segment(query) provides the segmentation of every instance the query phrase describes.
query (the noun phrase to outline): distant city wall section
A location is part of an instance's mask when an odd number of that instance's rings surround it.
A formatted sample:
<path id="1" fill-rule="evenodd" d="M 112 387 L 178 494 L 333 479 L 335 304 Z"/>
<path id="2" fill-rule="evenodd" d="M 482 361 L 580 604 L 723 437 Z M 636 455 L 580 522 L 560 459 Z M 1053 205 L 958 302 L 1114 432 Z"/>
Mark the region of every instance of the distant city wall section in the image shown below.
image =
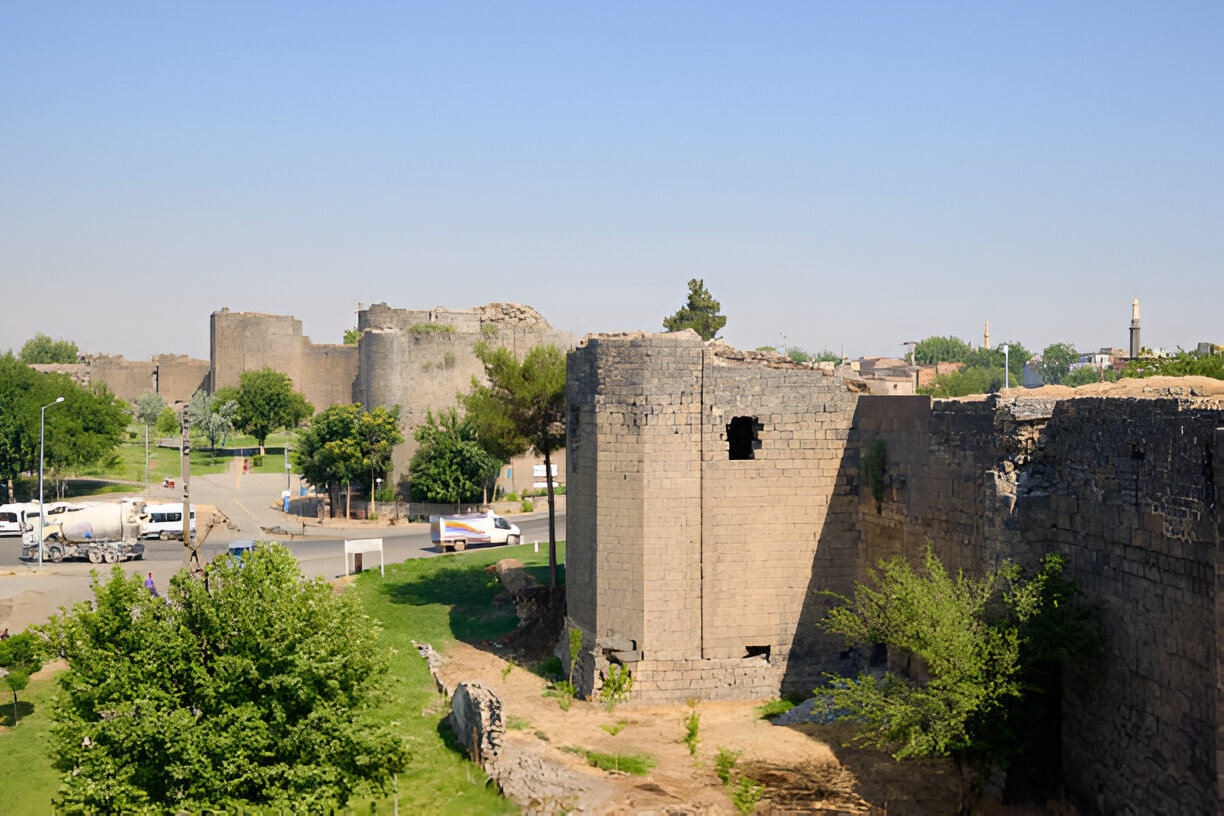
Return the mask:
<path id="1" fill-rule="evenodd" d="M 521 360 L 533 346 L 554 344 L 564 353 L 577 342 L 573 334 L 555 329 L 535 310 L 519 304 L 496 303 L 465 310 L 435 308 L 426 310 L 395 309 L 382 302 L 358 312 L 359 358 L 354 398 L 368 407 L 400 405 L 405 444 L 397 447 L 392 461 L 396 473 L 404 474 L 416 445 L 411 432 L 425 420 L 427 412 L 455 408 L 458 394 L 470 392 L 472 379 L 484 381 L 484 369 L 474 350 L 477 343 L 507 348 Z"/>
<path id="2" fill-rule="evenodd" d="M 37 371 L 69 374 L 79 384 L 103 383 L 118 397 L 131 403 L 148 391 L 159 393 L 170 404 L 180 401 L 187 401 L 196 391 L 207 387 L 210 368 L 209 361 L 190 358 L 184 355 L 168 354 L 155 355 L 146 361 L 128 360 L 121 355 L 86 354 L 75 364 L 34 365 Z"/>
<path id="3" fill-rule="evenodd" d="M 358 369 L 358 347 L 339 344 L 315 344 L 302 334 L 302 322 L 291 316 L 229 311 L 224 308 L 211 314 L 210 327 L 211 370 L 210 391 L 225 387 L 238 387 L 241 372 L 270 367 L 289 376 L 297 389 L 318 411 L 337 403 L 347 404 L 354 401 L 353 391 Z"/>

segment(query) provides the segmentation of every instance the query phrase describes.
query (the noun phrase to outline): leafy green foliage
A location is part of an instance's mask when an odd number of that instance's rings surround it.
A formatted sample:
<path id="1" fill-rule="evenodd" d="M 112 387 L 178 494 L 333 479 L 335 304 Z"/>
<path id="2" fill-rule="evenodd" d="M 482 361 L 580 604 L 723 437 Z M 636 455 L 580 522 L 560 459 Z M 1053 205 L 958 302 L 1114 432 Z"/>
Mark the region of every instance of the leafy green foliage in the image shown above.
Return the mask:
<path id="1" fill-rule="evenodd" d="M 627 667 L 611 664 L 608 668 L 601 687 L 600 696 L 608 711 L 614 710 L 616 704 L 627 701 L 632 692 L 634 679 Z"/>
<path id="2" fill-rule="evenodd" d="M 795 702 L 789 699 L 776 699 L 771 700 L 756 708 L 756 711 L 762 719 L 773 719 L 791 710 L 795 706 Z"/>
<path id="3" fill-rule="evenodd" d="M 913 351 L 914 364 L 927 365 L 943 362 L 965 362 L 971 351 L 969 344 L 959 338 L 951 336 L 945 337 L 931 336 L 915 344 Z"/>
<path id="4" fill-rule="evenodd" d="M 368 716 L 388 659 L 377 643 L 378 632 L 353 595 L 337 595 L 323 579 L 303 580 L 296 560 L 285 548 L 269 543 L 241 561 L 222 559 L 209 566 L 207 584 L 182 571 L 172 578 L 164 599 L 150 595 L 139 580 L 115 566 L 109 581 L 93 580 L 94 604 L 79 603 L 43 627 L 54 652 L 70 664 L 58 679 L 63 693 L 56 707 L 53 746 L 56 767 L 63 775 L 62 805 L 67 809 L 153 812 L 248 804 L 316 810 L 344 806 L 360 783 L 382 787 L 406 764 L 407 752 L 400 738 Z"/>
<path id="5" fill-rule="evenodd" d="M 18 360 L 24 364 L 74 364 L 78 362 L 79 351 L 75 342 L 62 339 L 54 340 L 44 333 L 38 333 L 24 343 L 18 355 Z"/>
<path id="6" fill-rule="evenodd" d="M 729 796 L 739 812 L 746 815 L 755 812 L 756 806 L 764 792 L 764 786 L 755 780 L 741 775 L 729 789 Z"/>
<path id="7" fill-rule="evenodd" d="M 1170 357 L 1145 357 L 1130 361 L 1121 376 L 1141 378 L 1156 376 L 1203 376 L 1224 380 L 1224 356 L 1217 354 L 1200 354 L 1179 349 L 1178 353 Z"/>
<path id="8" fill-rule="evenodd" d="M 256 371 L 244 371 L 239 376 L 239 385 L 236 397 L 237 409 L 235 422 L 238 427 L 254 436 L 259 447 L 263 448 L 268 436 L 276 430 L 294 428 L 314 414 L 314 408 L 299 392 L 295 391 L 290 377 L 269 367 Z"/>
<path id="9" fill-rule="evenodd" d="M 568 681 L 572 685 L 574 669 L 581 649 L 583 638 L 582 630 L 578 628 L 570 628 L 567 633 L 568 640 L 569 668 Z"/>
<path id="10" fill-rule="evenodd" d="M 19 722 L 18 703 L 18 694 L 27 687 L 31 675 L 41 670 L 44 651 L 42 640 L 33 632 L 28 630 L 0 641 L 0 667 L 8 671 L 0 681 L 11 692 L 13 699 L 13 720 L 14 726 Z"/>
<path id="11" fill-rule="evenodd" d="M 627 720 L 622 719 L 613 724 L 601 724 L 600 728 L 612 736 L 616 736 L 628 724 Z"/>
<path id="12" fill-rule="evenodd" d="M 619 754 L 598 752 L 587 750 L 584 754 L 588 762 L 592 765 L 606 771 L 626 773 L 633 775 L 644 776 L 657 764 L 657 760 L 648 754 L 643 753 L 627 754 Z"/>
<path id="13" fill-rule="evenodd" d="M 420 322 L 414 324 L 409 327 L 408 331 L 412 333 L 421 334 L 452 333 L 456 331 L 455 326 L 451 324 L 436 323 L 430 322 Z"/>
<path id="14" fill-rule="evenodd" d="M 699 743 L 699 735 L 700 714 L 693 706 L 685 720 L 686 735 L 683 739 L 689 750 L 691 755 L 695 756 L 697 752 L 697 747 Z"/>
<path id="15" fill-rule="evenodd" d="M 478 342 L 474 350 L 484 367 L 488 385 L 480 386 L 473 379 L 473 391 L 464 398 L 467 417 L 485 449 L 499 461 L 505 461 L 532 448 L 543 457 L 546 473 L 551 473 L 551 453 L 564 445 L 566 440 L 565 405 L 566 361 L 559 349 L 551 345 L 536 346 L 529 350 L 521 363 L 507 348 L 493 348 Z M 556 587 L 556 537 L 552 479 L 546 479 L 549 496 L 549 522 L 550 586 Z"/>
<path id="16" fill-rule="evenodd" d="M 137 421 L 147 426 L 151 426 L 157 423 L 158 419 L 167 406 L 164 398 L 158 393 L 151 391 L 144 391 L 137 399 L 134 405 L 134 415 Z"/>
<path id="17" fill-rule="evenodd" d="M 917 389 L 918 393 L 945 398 L 991 393 L 999 390 L 1003 385 L 1003 371 L 1001 363 L 998 368 L 967 367 L 950 373 L 936 376 L 931 385 Z"/>
<path id="18" fill-rule="evenodd" d="M 686 303 L 674 314 L 663 319 L 663 327 L 669 332 L 681 331 L 685 329 L 693 329 L 704 341 L 714 339 L 726 323 L 726 317 L 719 314 L 720 304 L 705 287 L 703 279 L 691 279 L 688 283 L 689 293 Z"/>
<path id="19" fill-rule="evenodd" d="M 875 501 L 877 513 L 882 512 L 882 501 L 884 496 L 885 480 L 885 473 L 887 461 L 887 444 L 882 437 L 874 437 L 862 457 L 861 465 L 863 476 Z"/>
<path id="20" fill-rule="evenodd" d="M 1101 382 L 1116 382 L 1119 378 L 1118 373 L 1111 367 L 1100 368 L 1095 365 L 1084 365 L 1070 371 L 1063 379 L 1063 386 L 1076 387 Z"/>
<path id="21" fill-rule="evenodd" d="M 1061 384 L 1070 371 L 1070 366 L 1079 360 L 1079 355 L 1073 344 L 1062 342 L 1049 345 L 1043 351 L 1037 368 L 1044 384 Z"/>
<path id="22" fill-rule="evenodd" d="M 41 408 L 45 405 L 45 466 L 50 473 L 110 461 L 130 422 L 124 403 L 116 398 L 105 385 L 99 384 L 83 387 L 64 374 L 38 373 L 9 354 L 0 357 L 0 478 L 8 482 L 12 498 L 12 485 L 21 473 L 38 471 Z M 63 403 L 53 404 L 57 397 L 64 397 Z"/>
<path id="23" fill-rule="evenodd" d="M 359 344 L 359 341 L 363 333 L 363 331 L 355 327 L 344 331 L 342 344 L 355 346 Z"/>
<path id="24" fill-rule="evenodd" d="M 734 771 L 736 765 L 743 752 L 742 750 L 734 750 L 720 745 L 717 750 L 714 761 L 715 771 L 717 776 L 723 784 L 728 784 Z"/>
<path id="25" fill-rule="evenodd" d="M 178 416 L 173 408 L 168 406 L 159 413 L 154 430 L 161 436 L 170 436 L 180 432 L 180 421 Z"/>
<path id="26" fill-rule="evenodd" d="M 225 436 L 234 431 L 238 410 L 237 402 L 222 390 L 212 396 L 202 389 L 194 393 L 186 408 L 190 419 L 192 432 L 201 434 L 208 439 L 210 447 L 214 452 L 219 442 L 224 442 Z"/>
<path id="27" fill-rule="evenodd" d="M 1017 568 L 1006 564 L 978 579 L 950 575 L 928 546 L 921 572 L 915 571 L 901 556 L 880 563 L 844 606 L 831 610 L 821 625 L 845 636 L 847 644 L 883 643 L 919 658 L 928 678 L 923 681 L 889 672 L 880 677 L 864 673 L 853 679 L 835 678 L 827 691 L 835 708 L 844 709 L 861 724 L 855 741 L 892 751 L 895 758 L 977 754 L 1002 759 L 1017 748 L 997 736 L 1004 707 L 1032 683 L 1025 666 L 1078 652 L 1087 654 L 1100 637 L 1090 623 L 1093 613 L 1079 601 L 1075 585 L 1061 577 L 1064 561 L 1057 553 L 1045 558 L 1036 576 L 1022 581 Z"/>
<path id="28" fill-rule="evenodd" d="M 331 406 L 315 416 L 307 427 L 298 431 L 297 446 L 292 452 L 294 467 L 312 484 L 327 486 L 334 496 L 341 485 L 363 477 L 376 478 L 386 472 L 394 446 L 404 441 L 399 429 L 399 405 L 389 410 L 380 406 L 366 412 L 357 404 Z"/>
<path id="29" fill-rule="evenodd" d="M 427 412 L 425 421 L 414 430 L 414 438 L 419 445 L 410 462 L 409 469 L 412 500 L 456 504 L 463 502 L 479 501 L 484 491 L 491 487 L 500 468 L 500 462 L 492 457 L 477 440 L 473 424 L 465 418 L 461 420 L 456 409 L 452 408 L 433 413 Z"/>

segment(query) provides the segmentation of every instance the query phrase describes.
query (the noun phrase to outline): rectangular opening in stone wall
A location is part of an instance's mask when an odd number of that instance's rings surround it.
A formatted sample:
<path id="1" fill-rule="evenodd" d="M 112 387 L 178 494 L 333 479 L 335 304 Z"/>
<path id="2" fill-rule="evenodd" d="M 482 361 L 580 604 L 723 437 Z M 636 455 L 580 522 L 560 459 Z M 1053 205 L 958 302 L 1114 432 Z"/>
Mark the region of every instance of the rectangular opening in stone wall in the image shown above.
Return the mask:
<path id="1" fill-rule="evenodd" d="M 767 661 L 771 657 L 771 646 L 767 645 L 751 645 L 745 647 L 746 653 L 743 658 L 764 657 Z"/>
<path id="2" fill-rule="evenodd" d="M 758 436 L 759 427 L 755 417 L 742 416 L 733 418 L 726 426 L 726 435 L 728 443 L 729 460 L 749 460 L 754 459 L 754 451 L 760 447 Z"/>

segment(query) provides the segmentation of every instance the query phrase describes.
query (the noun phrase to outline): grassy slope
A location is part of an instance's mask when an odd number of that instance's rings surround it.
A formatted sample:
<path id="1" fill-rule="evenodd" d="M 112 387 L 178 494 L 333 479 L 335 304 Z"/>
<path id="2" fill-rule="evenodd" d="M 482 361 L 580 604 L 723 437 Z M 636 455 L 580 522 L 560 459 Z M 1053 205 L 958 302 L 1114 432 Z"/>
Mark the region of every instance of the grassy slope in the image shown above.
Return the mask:
<path id="1" fill-rule="evenodd" d="M 384 643 L 396 650 L 391 696 L 381 708 L 384 719 L 399 723 L 413 753 L 410 770 L 399 778 L 401 812 L 469 814 L 518 812 L 512 804 L 495 793 L 495 788 L 455 743 L 443 720 L 447 712 L 444 699 L 436 692 L 425 662 L 412 645 L 412 640 L 429 643 L 441 651 L 456 641 L 476 643 L 505 635 L 518 624 L 511 608 L 494 606 L 493 599 L 501 590 L 500 582 L 482 568 L 502 558 L 514 557 L 528 565 L 540 580 L 547 581 L 547 552 L 533 553 L 531 544 L 511 548 L 499 547 L 428 559 L 414 559 L 388 568 L 385 580 L 372 570 L 363 574 L 355 586 L 369 614 L 382 622 Z M 559 545 L 558 560 L 563 562 L 565 546 Z M 367 797 L 361 800 L 364 807 L 371 800 Z"/>
<path id="2" fill-rule="evenodd" d="M 50 701 L 56 689 L 54 679 L 49 677 L 32 679 L 26 690 L 19 694 L 21 721 L 12 728 L 12 698 L 6 687 L 0 698 L 0 723 L 10 727 L 0 730 L 0 778 L 3 792 L 0 796 L 0 814 L 36 814 L 53 812 L 52 798 L 58 788 L 58 776 L 52 767 L 46 748 L 51 723 L 50 714 Z"/>
<path id="3" fill-rule="evenodd" d="M 547 581 L 547 552 L 533 553 L 531 544 L 514 547 L 497 547 L 389 565 L 384 579 L 375 570 L 362 573 L 352 590 L 359 594 L 368 613 L 383 624 L 382 641 L 395 651 L 386 695 L 378 716 L 395 725 L 408 743 L 412 755 L 409 770 L 399 776 L 399 802 L 402 813 L 473 814 L 518 812 L 456 745 L 443 720 L 447 712 L 446 699 L 436 692 L 426 665 L 411 641 L 426 642 L 443 651 L 456 640 L 475 643 L 505 635 L 518 624 L 512 608 L 494 606 L 493 598 L 502 590 L 496 577 L 484 571 L 484 567 L 502 558 L 516 557 L 528 565 L 541 583 Z M 34 706 L 17 727 L 0 733 L 0 780 L 4 780 L 0 814 L 47 813 L 58 782 L 44 747 L 50 724 L 49 702 L 54 690 L 53 679 L 34 680 L 19 699 Z M 367 794 L 354 798 L 349 807 L 356 812 L 370 812 L 370 802 L 378 802 L 378 812 L 389 812 L 392 798 Z M 564 544 L 558 546 L 559 580 L 564 581 Z M 8 724 L 11 717 L 11 704 L 0 708 L 0 722 Z"/>

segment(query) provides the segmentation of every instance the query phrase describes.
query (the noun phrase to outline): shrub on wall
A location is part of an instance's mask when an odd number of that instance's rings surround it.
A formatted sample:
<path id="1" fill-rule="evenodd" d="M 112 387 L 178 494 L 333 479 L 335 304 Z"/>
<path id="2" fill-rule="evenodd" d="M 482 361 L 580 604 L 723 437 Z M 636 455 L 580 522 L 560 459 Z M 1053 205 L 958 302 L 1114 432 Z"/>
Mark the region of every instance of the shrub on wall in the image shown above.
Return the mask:
<path id="1" fill-rule="evenodd" d="M 408 328 L 409 332 L 425 334 L 434 333 L 454 333 L 456 330 L 454 325 L 450 324 L 424 322 L 414 324 Z"/>
<path id="2" fill-rule="evenodd" d="M 877 513 L 882 513 L 882 501 L 884 494 L 884 476 L 887 458 L 887 444 L 882 438 L 877 437 L 872 440 L 862 458 L 861 466 L 863 477 L 869 488 L 872 496 L 875 500 Z"/>

